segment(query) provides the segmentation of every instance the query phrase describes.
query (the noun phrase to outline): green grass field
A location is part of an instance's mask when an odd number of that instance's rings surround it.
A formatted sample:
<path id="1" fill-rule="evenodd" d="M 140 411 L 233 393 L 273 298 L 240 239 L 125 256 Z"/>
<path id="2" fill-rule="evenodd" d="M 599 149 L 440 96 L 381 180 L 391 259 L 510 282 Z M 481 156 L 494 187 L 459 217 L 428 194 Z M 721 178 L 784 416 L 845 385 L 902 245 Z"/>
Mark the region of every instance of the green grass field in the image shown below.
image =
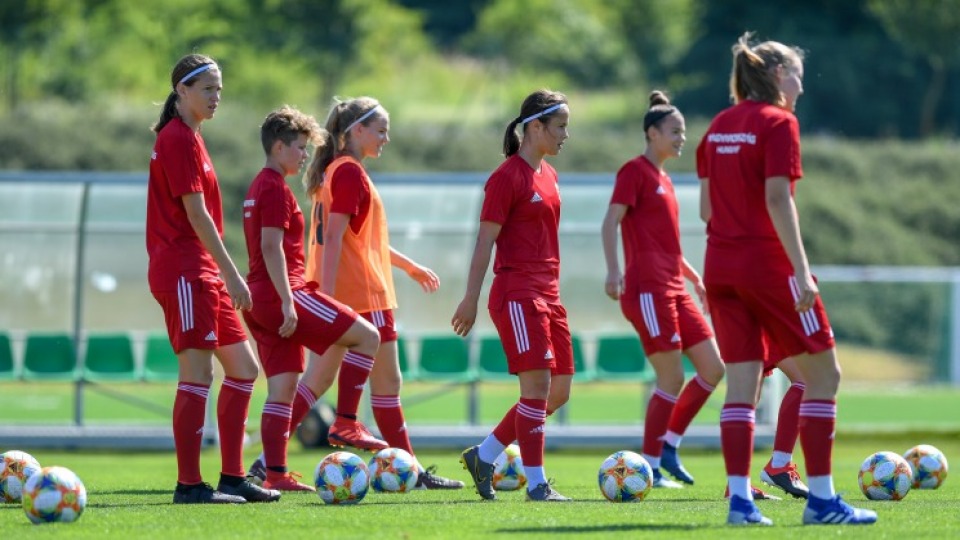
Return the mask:
<path id="1" fill-rule="evenodd" d="M 521 492 L 501 492 L 499 502 L 481 501 L 472 489 L 453 492 L 416 492 L 408 494 L 370 494 L 359 505 L 350 507 L 324 506 L 314 494 L 286 494 L 279 503 L 237 506 L 172 506 L 171 500 L 176 471 L 173 453 L 57 452 L 38 450 L 33 452 L 43 465 L 59 464 L 75 470 L 88 489 L 88 508 L 76 524 L 31 525 L 17 505 L 0 505 L 0 538 L 38 538 L 59 537 L 101 539 L 142 537 L 173 538 L 480 538 L 525 537 L 610 538 L 614 535 L 658 534 L 658 538 L 726 537 L 811 538 L 949 538 L 960 529 L 960 493 L 958 480 L 949 478 L 939 491 L 913 491 L 901 502 L 868 502 L 857 488 L 857 470 L 863 458 L 875 451 L 888 449 L 900 453 L 920 442 L 936 445 L 950 457 L 960 456 L 960 440 L 954 436 L 839 436 L 835 453 L 836 488 L 852 503 L 877 510 L 880 524 L 868 527 L 807 527 L 801 526 L 802 500 L 759 501 L 762 511 L 776 523 L 774 529 L 735 529 L 723 525 L 728 505 L 721 499 L 725 481 L 721 456 L 715 452 L 688 451 L 683 459 L 697 479 L 697 485 L 681 490 L 655 490 L 643 503 L 615 504 L 605 501 L 597 488 L 596 471 L 606 452 L 553 452 L 546 455 L 546 468 L 558 491 L 576 499 L 570 504 L 534 504 L 525 502 Z M 437 463 L 440 473 L 468 481 L 468 474 L 459 467 L 457 451 L 420 453 L 424 464 Z M 309 476 L 328 449 L 302 450 L 294 442 L 289 465 Z M 219 461 L 216 451 L 203 452 L 204 476 L 215 483 Z M 756 472 L 767 457 L 764 452 L 753 461 Z"/>

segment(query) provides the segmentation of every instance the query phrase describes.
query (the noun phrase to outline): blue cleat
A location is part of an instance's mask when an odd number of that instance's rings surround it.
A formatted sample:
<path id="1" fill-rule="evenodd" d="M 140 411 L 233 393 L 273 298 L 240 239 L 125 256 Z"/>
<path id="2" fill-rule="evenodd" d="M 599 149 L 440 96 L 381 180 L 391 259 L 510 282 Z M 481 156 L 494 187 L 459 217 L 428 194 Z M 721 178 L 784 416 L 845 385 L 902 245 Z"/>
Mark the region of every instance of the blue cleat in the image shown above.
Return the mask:
<path id="1" fill-rule="evenodd" d="M 803 516 L 803 524 L 840 524 L 859 525 L 872 524 L 877 521 L 877 515 L 875 511 L 854 507 L 847 503 L 838 495 L 830 499 L 820 499 L 810 495 Z"/>
<path id="2" fill-rule="evenodd" d="M 770 526 L 773 524 L 771 520 L 763 516 L 753 501 L 742 498 L 734 494 L 730 499 L 730 510 L 728 516 L 727 523 L 731 525 L 738 525 L 753 526 L 757 525 L 764 526 Z"/>
<path id="3" fill-rule="evenodd" d="M 682 489 L 682 485 L 663 476 L 659 469 L 653 469 L 652 487 L 655 488 Z"/>
<path id="4" fill-rule="evenodd" d="M 661 458 L 660 467 L 681 482 L 692 485 L 694 484 L 694 479 L 690 473 L 684 468 L 677 454 L 677 448 L 671 445 L 664 443 Z"/>

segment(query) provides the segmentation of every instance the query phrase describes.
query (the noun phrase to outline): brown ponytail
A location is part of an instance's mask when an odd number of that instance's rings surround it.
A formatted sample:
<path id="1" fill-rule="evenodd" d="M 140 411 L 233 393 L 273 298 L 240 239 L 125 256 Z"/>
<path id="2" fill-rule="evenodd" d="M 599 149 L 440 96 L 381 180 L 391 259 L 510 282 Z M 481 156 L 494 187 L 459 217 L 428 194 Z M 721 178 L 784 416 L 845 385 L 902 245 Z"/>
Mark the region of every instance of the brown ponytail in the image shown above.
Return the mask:
<path id="1" fill-rule="evenodd" d="M 650 127 L 654 127 L 659 129 L 659 125 L 664 119 L 672 114 L 681 114 L 675 106 L 671 105 L 669 100 L 663 92 L 658 90 L 653 90 L 649 97 L 649 103 L 650 107 L 643 119 L 643 127 L 645 135 Z"/>
<path id="2" fill-rule="evenodd" d="M 731 96 L 736 104 L 747 98 L 783 107 L 785 102 L 774 70 L 779 66 L 796 68 L 802 65 L 804 54 L 802 50 L 796 47 L 790 47 L 776 41 L 768 41 L 753 45 L 749 44 L 753 34 L 749 32 L 743 34 L 732 48 L 733 64 L 730 81 Z"/>
<path id="3" fill-rule="evenodd" d="M 181 79 L 197 68 L 209 64 L 215 64 L 214 60 L 206 55 L 196 54 L 190 54 L 181 58 L 174 67 L 171 73 L 171 91 L 164 102 L 159 120 L 151 128 L 154 132 L 159 133 L 165 125 L 178 115 L 176 106 L 178 98 L 176 88 Z M 182 83 L 187 86 L 192 86 L 196 80 L 196 75 Z"/>
<path id="4" fill-rule="evenodd" d="M 360 118 L 375 109 L 379 109 L 360 123 L 365 126 L 373 121 L 388 115 L 376 99 L 369 97 L 360 97 L 345 101 L 337 101 L 330 111 L 326 121 L 325 128 L 320 130 L 313 156 L 303 181 L 308 196 L 312 196 L 322 187 L 326 168 L 339 154 L 343 153 L 348 145 L 350 134 L 347 128 Z"/>

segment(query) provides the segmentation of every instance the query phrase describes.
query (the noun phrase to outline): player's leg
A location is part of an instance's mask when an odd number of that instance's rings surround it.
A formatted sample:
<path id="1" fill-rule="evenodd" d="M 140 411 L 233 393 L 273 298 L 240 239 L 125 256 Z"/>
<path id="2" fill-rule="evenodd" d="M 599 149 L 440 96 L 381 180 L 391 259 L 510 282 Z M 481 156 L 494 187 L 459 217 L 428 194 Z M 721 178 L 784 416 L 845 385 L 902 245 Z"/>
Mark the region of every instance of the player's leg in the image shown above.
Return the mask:
<path id="1" fill-rule="evenodd" d="M 647 357 L 656 375 L 655 387 L 646 408 L 642 455 L 650 464 L 653 469 L 653 484 L 655 488 L 680 488 L 683 486 L 663 476 L 661 472 L 661 457 L 664 445 L 664 436 L 677 402 L 677 397 L 683 385 L 684 379 L 681 352 L 678 348 L 651 353 Z"/>
<path id="2" fill-rule="evenodd" d="M 761 480 L 769 485 L 777 487 L 797 498 L 808 498 L 808 489 L 799 476 L 796 466 L 792 459 L 799 432 L 799 412 L 805 386 L 800 372 L 795 360 L 791 358 L 785 358 L 775 364 L 792 382 L 781 401 L 771 458 L 761 471 Z"/>

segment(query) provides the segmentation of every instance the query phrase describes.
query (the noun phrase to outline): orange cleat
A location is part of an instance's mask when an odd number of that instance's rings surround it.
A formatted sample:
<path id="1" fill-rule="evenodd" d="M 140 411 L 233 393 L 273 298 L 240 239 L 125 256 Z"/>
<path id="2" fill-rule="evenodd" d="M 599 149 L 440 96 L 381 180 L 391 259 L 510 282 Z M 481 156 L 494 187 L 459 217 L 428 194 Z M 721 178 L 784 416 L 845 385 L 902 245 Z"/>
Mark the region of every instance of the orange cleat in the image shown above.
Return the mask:
<path id="1" fill-rule="evenodd" d="M 364 450 L 375 452 L 390 447 L 387 443 L 374 437 L 359 421 L 342 418 L 338 417 L 329 430 L 328 435 L 328 441 L 331 446 L 342 447 L 349 446 Z"/>

